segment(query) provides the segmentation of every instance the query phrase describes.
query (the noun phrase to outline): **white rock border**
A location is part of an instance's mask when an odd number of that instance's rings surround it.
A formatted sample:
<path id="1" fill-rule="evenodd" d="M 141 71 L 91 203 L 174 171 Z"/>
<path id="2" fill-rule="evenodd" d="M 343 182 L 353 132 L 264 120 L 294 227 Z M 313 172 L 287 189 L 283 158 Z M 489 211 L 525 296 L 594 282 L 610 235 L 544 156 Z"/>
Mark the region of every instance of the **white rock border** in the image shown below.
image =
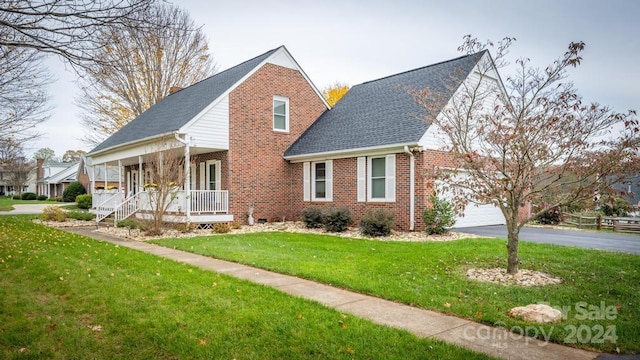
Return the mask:
<path id="1" fill-rule="evenodd" d="M 467 270 L 466 274 L 468 278 L 480 281 L 490 282 L 505 285 L 532 286 L 540 286 L 553 285 L 562 283 L 562 279 L 546 273 L 531 270 L 521 269 L 515 274 L 507 274 L 506 268 L 478 269 L 474 268 Z"/>

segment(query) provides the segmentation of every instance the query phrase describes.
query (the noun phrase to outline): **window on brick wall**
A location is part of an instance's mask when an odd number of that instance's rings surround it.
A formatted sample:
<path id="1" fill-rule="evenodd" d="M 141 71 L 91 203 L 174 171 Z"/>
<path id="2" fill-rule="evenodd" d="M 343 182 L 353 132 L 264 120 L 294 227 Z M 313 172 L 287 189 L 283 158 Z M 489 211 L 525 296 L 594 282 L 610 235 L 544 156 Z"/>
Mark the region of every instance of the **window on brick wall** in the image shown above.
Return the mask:
<path id="1" fill-rule="evenodd" d="M 395 154 L 391 154 L 384 156 L 360 157 L 357 160 L 357 202 L 363 202 L 367 201 L 374 202 L 395 202 Z"/>
<path id="2" fill-rule="evenodd" d="M 332 194 L 333 190 L 332 181 L 333 175 L 332 166 L 333 164 L 331 159 L 326 161 L 318 162 L 307 162 L 303 163 L 303 183 L 304 201 L 332 201 Z"/>
<path id="3" fill-rule="evenodd" d="M 276 131 L 289 132 L 289 99 L 284 97 L 278 96 L 274 96 L 273 101 L 273 129 Z"/>

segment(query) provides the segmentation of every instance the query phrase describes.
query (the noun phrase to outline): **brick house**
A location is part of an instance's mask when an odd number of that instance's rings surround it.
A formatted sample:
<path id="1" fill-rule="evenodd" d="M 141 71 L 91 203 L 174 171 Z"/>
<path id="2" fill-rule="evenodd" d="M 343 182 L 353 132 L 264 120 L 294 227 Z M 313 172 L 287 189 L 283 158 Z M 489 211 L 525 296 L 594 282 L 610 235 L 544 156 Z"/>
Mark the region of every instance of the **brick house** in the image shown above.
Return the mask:
<path id="1" fill-rule="evenodd" d="M 450 164 L 447 154 L 436 146 L 434 131 L 418 116 L 424 112 L 406 89 L 428 87 L 442 89 L 457 86 L 451 75 L 459 72 L 473 76 L 473 69 L 479 61 L 491 61 L 488 52 L 462 57 L 354 86 L 332 109 L 284 46 L 272 50 L 167 96 L 88 153 L 87 161 L 91 166 L 118 169 L 122 191 L 93 195 L 96 211 L 105 216 L 135 197 L 136 204 L 129 213 L 144 216 L 145 155 L 161 142 L 184 150 L 186 180 L 170 209 L 172 220 L 198 223 L 235 221 L 246 223 L 250 209 L 256 220 L 279 221 L 298 218 L 302 209 L 312 206 L 349 208 L 357 221 L 369 208 L 385 208 L 395 213 L 397 229 L 418 230 L 423 228 L 421 213 L 434 186 L 431 174 L 434 167 Z M 504 219 L 499 210 L 489 204 L 478 209 L 468 209 L 461 226 L 504 223 Z M 453 91 L 442 90 L 445 96 L 453 96 Z"/>

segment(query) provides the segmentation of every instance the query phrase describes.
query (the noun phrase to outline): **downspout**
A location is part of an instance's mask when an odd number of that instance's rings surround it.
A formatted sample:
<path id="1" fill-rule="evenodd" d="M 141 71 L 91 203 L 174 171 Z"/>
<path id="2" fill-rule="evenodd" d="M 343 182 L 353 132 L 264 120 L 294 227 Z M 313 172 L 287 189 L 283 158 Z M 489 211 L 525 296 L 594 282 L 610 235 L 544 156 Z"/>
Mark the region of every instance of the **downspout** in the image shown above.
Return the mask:
<path id="1" fill-rule="evenodd" d="M 411 151 L 408 146 L 404 146 L 404 152 L 408 154 L 410 158 L 410 231 L 414 231 L 415 227 L 415 156 Z"/>
<path id="2" fill-rule="evenodd" d="M 175 139 L 180 143 L 184 144 L 185 148 L 184 157 L 185 155 L 185 185 L 185 198 L 186 202 L 185 207 L 185 211 L 187 223 L 191 223 L 191 218 L 190 214 L 191 208 L 191 198 L 190 200 L 191 193 L 190 182 L 191 184 L 190 165 L 190 148 L 188 143 L 186 140 L 186 133 L 185 135 L 185 139 L 180 138 L 179 134 L 175 132 Z"/>

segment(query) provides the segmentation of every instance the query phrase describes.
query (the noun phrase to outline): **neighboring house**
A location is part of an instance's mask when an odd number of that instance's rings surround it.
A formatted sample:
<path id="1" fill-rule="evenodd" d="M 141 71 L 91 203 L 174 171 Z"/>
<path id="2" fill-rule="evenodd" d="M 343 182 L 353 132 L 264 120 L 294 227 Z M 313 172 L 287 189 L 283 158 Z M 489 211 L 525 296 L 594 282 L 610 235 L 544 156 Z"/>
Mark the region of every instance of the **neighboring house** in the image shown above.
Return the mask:
<path id="1" fill-rule="evenodd" d="M 247 222 L 249 211 L 256 220 L 275 221 L 298 219 L 302 210 L 312 206 L 349 208 L 357 221 L 370 209 L 386 208 L 395 214 L 396 228 L 404 230 L 423 230 L 422 213 L 434 188 L 433 170 L 437 167 L 448 167 L 452 162 L 448 154 L 438 150 L 437 132 L 419 117 L 425 112 L 407 91 L 409 87 L 417 90 L 427 87 L 440 91 L 445 98 L 450 98 L 462 81 L 474 81 L 474 69 L 480 61 L 492 61 L 487 51 L 467 56 L 353 86 L 332 110 L 286 48 L 280 47 L 167 96 L 88 153 L 87 161 L 95 168 L 118 168 L 124 190 L 106 194 L 94 193 L 94 205 L 103 204 L 97 212 L 104 216 L 122 207 L 130 208 L 141 218 L 149 208 L 144 189 L 145 179 L 144 155 L 157 151 L 161 143 L 184 149 L 186 182 L 170 209 L 171 220 L 198 223 L 225 221 Z M 469 207 L 458 225 L 465 226 L 505 223 L 499 209 L 487 204 L 481 207 Z"/>
<path id="2" fill-rule="evenodd" d="M 92 189 L 98 190 L 103 189 L 107 189 L 121 186 L 122 182 L 121 178 L 120 169 L 116 167 L 103 166 L 101 167 L 94 167 L 87 163 L 86 157 L 82 154 L 79 165 L 76 178 L 86 189 L 87 193 L 92 193 Z"/>
<path id="3" fill-rule="evenodd" d="M 6 164 L 0 164 L 0 196 L 11 195 L 19 193 L 18 189 L 15 188 L 14 181 L 14 176 L 13 172 L 17 170 L 16 165 Z M 19 165 L 19 171 L 25 169 L 29 169 L 27 178 L 21 189 L 20 193 L 29 192 L 35 192 L 36 188 L 36 169 L 33 162 L 26 162 Z"/>
<path id="4" fill-rule="evenodd" d="M 623 182 L 619 184 L 614 185 L 615 188 L 624 193 L 623 197 L 632 205 L 637 208 L 640 208 L 640 174 L 635 176 L 629 176 L 628 180 Z"/>
<path id="5" fill-rule="evenodd" d="M 50 198 L 54 197 L 61 196 L 68 185 L 72 182 L 77 181 L 77 175 L 79 162 L 68 163 L 60 162 L 45 162 L 41 159 L 37 159 L 37 172 L 38 176 L 36 192 L 39 195 L 44 195 Z"/>

